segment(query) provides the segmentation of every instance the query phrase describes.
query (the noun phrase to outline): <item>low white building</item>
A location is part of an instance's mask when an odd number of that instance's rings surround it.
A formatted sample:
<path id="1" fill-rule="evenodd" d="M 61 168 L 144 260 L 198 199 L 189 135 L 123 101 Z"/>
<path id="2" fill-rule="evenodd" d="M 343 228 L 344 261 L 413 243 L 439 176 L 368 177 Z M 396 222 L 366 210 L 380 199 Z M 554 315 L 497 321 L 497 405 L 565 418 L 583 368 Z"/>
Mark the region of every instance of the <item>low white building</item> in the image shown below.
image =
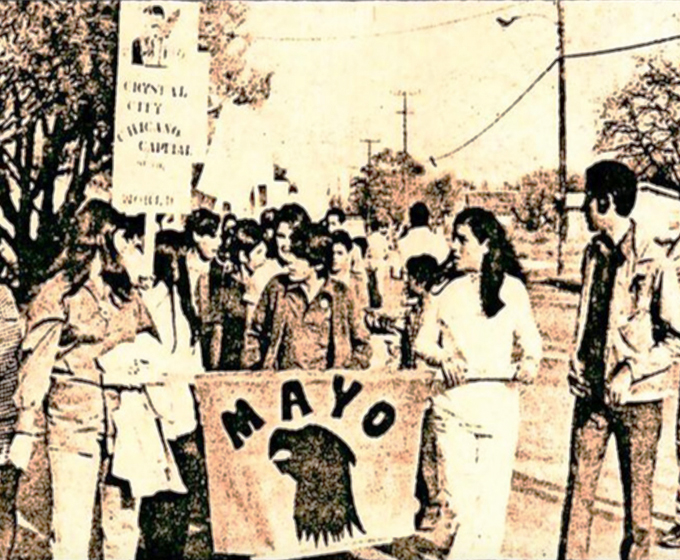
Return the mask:
<path id="1" fill-rule="evenodd" d="M 632 215 L 642 235 L 663 239 L 671 239 L 680 236 L 680 192 L 648 182 L 641 182 L 638 186 L 638 192 L 636 204 Z M 566 206 L 568 213 L 568 240 L 579 239 L 589 235 L 584 217 L 581 211 L 585 196 L 583 192 L 567 194 Z"/>

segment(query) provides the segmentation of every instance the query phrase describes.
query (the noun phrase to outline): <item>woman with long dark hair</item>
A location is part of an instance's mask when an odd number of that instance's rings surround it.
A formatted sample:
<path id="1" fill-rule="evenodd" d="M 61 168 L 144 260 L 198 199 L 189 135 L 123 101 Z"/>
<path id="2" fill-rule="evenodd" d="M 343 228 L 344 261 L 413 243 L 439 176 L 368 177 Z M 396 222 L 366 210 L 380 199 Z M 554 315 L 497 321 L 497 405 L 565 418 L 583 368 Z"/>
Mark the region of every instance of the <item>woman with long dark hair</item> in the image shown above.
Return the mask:
<path id="1" fill-rule="evenodd" d="M 122 343 L 133 341 L 140 332 L 154 332 L 153 324 L 135 288 L 138 272 L 131 269 L 142 246 L 143 218 L 129 218 L 117 212 L 107 203 L 93 199 L 77 214 L 75 230 L 68 236 L 66 248 L 51 270 L 51 275 L 38 289 L 27 309 L 27 335 L 23 344 L 24 358 L 21 366 L 15 400 L 18 406 L 17 432 L 10 449 L 9 457 L 18 468 L 26 469 L 33 444 L 39 436 L 46 439 L 52 486 L 52 557 L 56 560 L 88 559 L 94 507 L 102 465 L 108 455 L 107 442 L 111 435 L 107 409 L 106 372 L 99 366 L 99 359 Z M 46 422 L 42 421 L 43 409 L 46 413 Z"/>
<path id="2" fill-rule="evenodd" d="M 541 340 L 532 313 L 523 273 L 514 250 L 502 226 L 491 212 L 478 208 L 469 208 L 459 213 L 454 222 L 452 250 L 460 275 L 448 283 L 426 304 L 422 326 L 415 343 L 416 351 L 426 362 L 439 368 L 443 377 L 443 391 L 432 398 L 432 406 L 425 418 L 425 438 L 436 432 L 439 462 L 437 469 L 439 490 L 435 503 L 442 518 L 452 517 L 458 528 L 450 557 L 481 558 L 500 557 L 519 425 L 519 395 L 516 381 L 529 384 L 536 377 L 541 355 Z M 521 357 L 514 359 L 515 343 L 521 350 Z"/>
<path id="3" fill-rule="evenodd" d="M 195 397 L 191 387 L 193 376 L 203 371 L 199 344 L 191 329 L 192 313 L 189 280 L 186 274 L 182 274 L 180 263 L 187 250 L 184 233 L 169 230 L 157 233 L 154 260 L 154 286 L 141 295 L 158 329 L 161 345 L 154 358 L 162 357 L 161 363 L 156 364 L 164 374 L 164 382 L 146 387 L 153 408 L 159 416 L 163 432 L 186 489 L 169 488 L 147 497 L 142 501 L 139 519 L 141 534 L 138 559 L 153 558 L 181 559 L 188 536 L 191 503 L 197 492 L 207 494 L 205 464 L 199 444 L 197 415 Z"/>
<path id="4" fill-rule="evenodd" d="M 267 259 L 267 248 L 260 225 L 253 220 L 240 220 L 234 229 L 230 253 L 232 272 L 225 279 L 222 290 L 223 330 L 219 365 L 221 370 L 237 370 L 241 368 L 241 356 L 243 349 L 247 325 L 264 288 L 260 274 Z"/>

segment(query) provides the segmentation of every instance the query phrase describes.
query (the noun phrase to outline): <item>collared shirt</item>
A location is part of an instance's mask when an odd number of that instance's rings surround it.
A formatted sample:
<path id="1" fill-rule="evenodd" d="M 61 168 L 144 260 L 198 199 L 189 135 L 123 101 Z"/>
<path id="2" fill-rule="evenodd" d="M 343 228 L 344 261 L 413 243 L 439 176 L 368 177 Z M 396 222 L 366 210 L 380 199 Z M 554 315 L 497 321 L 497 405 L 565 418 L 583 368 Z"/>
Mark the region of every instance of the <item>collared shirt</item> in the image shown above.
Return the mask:
<path id="1" fill-rule="evenodd" d="M 265 289 L 254 311 L 246 336 L 241 364 L 246 368 L 280 370 L 307 364 L 306 369 L 319 366 L 323 369 L 331 367 L 346 369 L 365 369 L 370 365 L 371 350 L 368 332 L 358 311 L 355 307 L 345 285 L 330 278 L 310 303 L 304 293 L 297 293 L 301 288 L 295 286 L 287 275 L 279 275 L 271 280 Z M 321 332 L 319 317 L 317 311 L 322 313 L 324 320 L 328 312 L 330 325 L 329 333 Z"/>
<path id="2" fill-rule="evenodd" d="M 72 286 L 65 273 L 59 273 L 43 284 L 27 309 L 27 334 L 22 345 L 25 356 L 21 365 L 18 387 L 14 399 L 18 409 L 17 433 L 39 435 L 44 432 L 41 416 L 46 398 L 51 446 L 92 454 L 99 451 L 98 438 L 107 430 L 103 383 L 105 373 L 98 360 L 118 345 L 133 340 L 140 332 L 155 332 L 155 328 L 147 310 L 136 291 L 131 292 L 129 301 L 116 301 L 108 288 L 100 294 L 90 279 L 74 293 L 67 295 Z"/>
<path id="3" fill-rule="evenodd" d="M 591 287 L 588 294 L 586 317 L 584 331 L 578 350 L 578 357 L 584 364 L 584 375 L 590 384 L 594 392 L 601 400 L 604 396 L 604 387 L 605 355 L 611 307 L 616 276 L 619 268 L 632 260 L 631 235 L 630 231 L 616 247 L 607 236 L 599 235 L 593 239 L 590 249 L 592 261 L 591 278 Z"/>
<path id="4" fill-rule="evenodd" d="M 292 284 L 286 288 L 285 305 L 285 318 L 286 326 L 281 344 L 280 363 L 280 369 L 288 369 L 323 370 L 333 366 L 333 353 L 331 333 L 332 303 L 333 296 L 326 283 L 311 301 L 308 300 L 308 295 L 300 284 Z"/>
<path id="5" fill-rule="evenodd" d="M 589 313 L 590 303 L 601 289 L 600 280 L 596 272 L 603 254 L 618 261 L 612 286 L 603 359 L 604 370 L 602 374 L 605 382 L 611 378 L 623 364 L 627 365 L 632 372 L 633 386 L 623 402 L 647 402 L 661 399 L 671 386 L 659 374 L 667 372 L 674 361 L 665 333 L 673 329 L 677 331 L 680 324 L 680 313 L 677 306 L 680 293 L 677 275 L 665 246 L 655 241 L 640 240 L 637 234 L 635 222 L 631 220 L 630 228 L 616 247 L 602 236 L 595 236 L 586 249 L 582 266 L 583 282 L 576 329 L 576 348 L 580 350 L 580 359 L 586 357 L 590 336 Z"/>

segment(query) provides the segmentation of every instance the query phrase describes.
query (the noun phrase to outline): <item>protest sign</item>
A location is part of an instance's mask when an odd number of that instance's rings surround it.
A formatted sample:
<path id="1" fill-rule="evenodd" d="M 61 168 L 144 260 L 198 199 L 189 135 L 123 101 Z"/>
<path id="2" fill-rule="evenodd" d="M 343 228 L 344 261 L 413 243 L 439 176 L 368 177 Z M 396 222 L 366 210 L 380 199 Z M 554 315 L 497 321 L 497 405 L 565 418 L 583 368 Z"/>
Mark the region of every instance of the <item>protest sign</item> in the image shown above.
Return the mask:
<path id="1" fill-rule="evenodd" d="M 414 515 L 418 508 L 414 495 L 426 384 L 423 375 L 380 371 L 290 372 L 205 373 L 197 381 L 205 436 L 213 539 L 217 553 L 252 555 L 264 558 L 288 558 L 322 554 L 386 542 L 414 533 Z"/>
<path id="2" fill-rule="evenodd" d="M 207 138 L 208 63 L 206 54 L 198 53 L 198 21 L 200 4 L 196 2 L 158 1 L 152 2 L 121 2 L 114 149 L 113 202 L 123 211 L 187 212 L 190 208 L 190 185 L 192 164 L 204 160 Z"/>

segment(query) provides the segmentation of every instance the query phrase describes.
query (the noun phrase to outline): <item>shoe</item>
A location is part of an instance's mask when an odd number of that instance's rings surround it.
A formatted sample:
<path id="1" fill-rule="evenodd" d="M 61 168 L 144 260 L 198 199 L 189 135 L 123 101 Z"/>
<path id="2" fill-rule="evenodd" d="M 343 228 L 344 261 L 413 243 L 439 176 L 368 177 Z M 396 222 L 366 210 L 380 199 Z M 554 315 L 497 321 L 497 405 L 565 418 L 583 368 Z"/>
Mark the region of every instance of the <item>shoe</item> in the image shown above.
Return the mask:
<path id="1" fill-rule="evenodd" d="M 680 524 L 676 524 L 666 531 L 662 532 L 657 544 L 664 548 L 676 549 L 680 549 Z"/>

